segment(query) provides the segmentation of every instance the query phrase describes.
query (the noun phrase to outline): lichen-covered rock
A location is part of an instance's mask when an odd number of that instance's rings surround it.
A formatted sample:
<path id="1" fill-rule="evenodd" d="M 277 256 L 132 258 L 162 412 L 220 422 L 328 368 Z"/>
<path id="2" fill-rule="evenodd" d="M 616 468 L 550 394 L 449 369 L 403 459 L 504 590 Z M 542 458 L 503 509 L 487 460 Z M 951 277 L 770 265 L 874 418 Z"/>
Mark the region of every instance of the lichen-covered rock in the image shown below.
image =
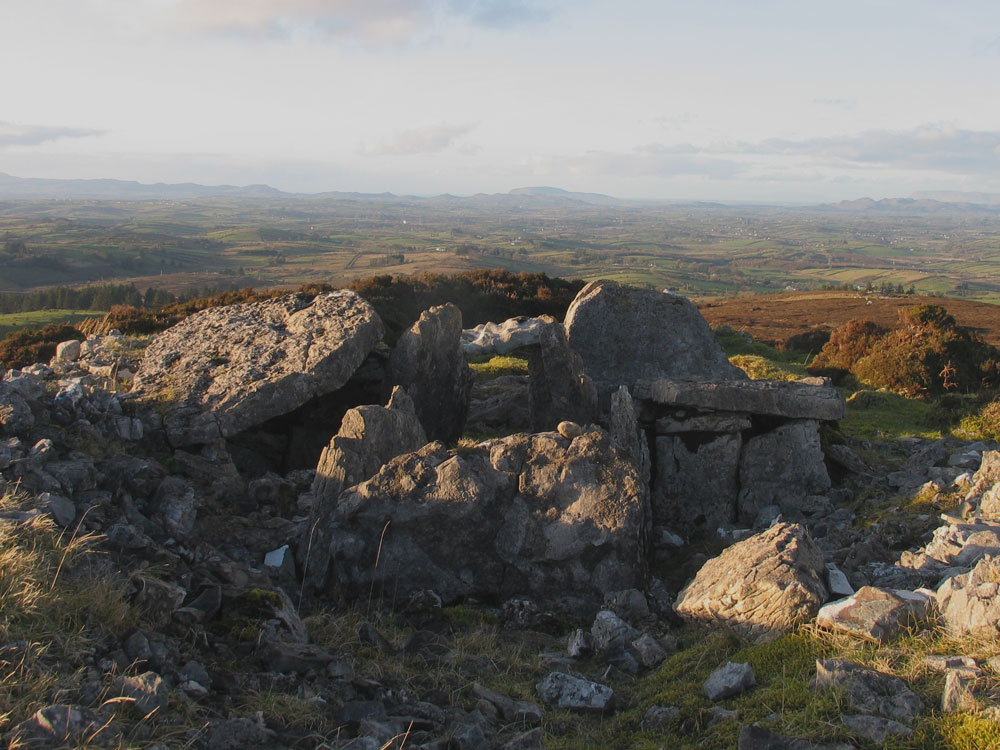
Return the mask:
<path id="1" fill-rule="evenodd" d="M 533 429 L 537 431 L 549 430 L 563 420 L 585 424 L 591 421 L 596 405 L 596 392 L 593 385 L 584 372 L 583 364 L 579 355 L 568 346 L 563 325 L 550 316 L 540 316 L 539 321 L 538 345 L 529 349 L 529 398 Z"/>
<path id="2" fill-rule="evenodd" d="M 926 620 L 933 605 L 933 597 L 929 594 L 904 590 L 887 590 L 865 585 L 850 597 L 826 605 L 819 610 L 817 624 L 824 627 L 877 641 L 888 641 L 909 626 Z"/>
<path id="3" fill-rule="evenodd" d="M 215 415 L 221 435 L 228 437 L 299 407 L 315 397 L 336 391 L 345 383 L 383 337 L 383 325 L 372 307 L 355 293 L 343 290 L 318 295 L 312 299 L 299 293 L 265 301 L 208 309 L 197 313 L 157 336 L 147 348 L 132 389 L 146 398 L 175 402 L 181 406 L 196 406 Z"/>
<path id="4" fill-rule="evenodd" d="M 1000 520 L 1000 451 L 985 451 L 979 468 L 973 477 L 972 485 L 967 494 L 968 499 L 979 499 L 978 506 L 981 517 L 989 519 Z"/>
<path id="5" fill-rule="evenodd" d="M 720 380 L 745 380 L 747 375 L 730 363 L 707 323 L 693 303 L 681 295 L 625 286 L 613 281 L 602 280 L 589 283 L 577 295 L 567 312 L 565 323 L 569 345 L 582 356 L 585 370 L 597 387 L 601 410 L 606 410 L 611 393 L 622 384 L 630 388 L 640 379 L 654 380 L 664 378 Z"/>
<path id="6" fill-rule="evenodd" d="M 612 707 L 614 696 L 613 690 L 609 687 L 596 682 L 560 672 L 552 672 L 536 685 L 536 690 L 544 703 L 550 706 L 579 711 L 604 713 Z"/>
<path id="7" fill-rule="evenodd" d="M 512 435 L 454 455 L 435 443 L 392 460 L 370 479 L 342 493 L 329 525 L 332 572 L 344 595 L 353 598 L 384 590 L 400 601 L 422 589 L 433 589 L 447 603 L 468 595 L 501 601 L 514 596 L 527 596 L 542 607 L 567 607 L 568 611 L 594 614 L 608 592 L 639 586 L 644 578 L 648 506 L 646 491 L 632 462 L 623 459 L 606 434 L 596 430 L 569 441 L 555 433 Z"/>
<path id="8" fill-rule="evenodd" d="M 988 556 L 978 562 L 971 572 L 947 579 L 937 590 L 937 601 L 943 623 L 951 635 L 960 636 L 971 634 L 992 637 L 1000 636 L 1000 559 Z"/>
<path id="9" fill-rule="evenodd" d="M 416 450 L 427 443 L 426 435 L 415 412 L 413 402 L 402 388 L 396 386 L 386 407 L 367 405 L 348 410 L 337 433 L 320 456 L 311 490 L 313 502 L 310 521 L 299 549 L 304 572 L 304 582 L 310 589 L 319 592 L 325 588 L 329 562 L 329 533 L 338 498 L 342 490 L 371 477 L 389 460 L 401 454 Z"/>
<path id="10" fill-rule="evenodd" d="M 921 700 L 902 679 L 864 667 L 854 662 L 838 659 L 817 659 L 815 685 L 817 689 L 842 688 L 847 707 L 859 713 L 883 717 L 907 724 L 912 723 L 923 707 Z"/>
<path id="11" fill-rule="evenodd" d="M 724 628 L 751 643 L 769 642 L 815 616 L 827 596 L 823 555 L 802 525 L 781 523 L 724 550 L 721 555 L 706 562 L 692 581 L 679 594 L 674 609 L 683 618 L 695 624 Z"/>
<path id="12" fill-rule="evenodd" d="M 417 414 L 429 439 L 452 442 L 462 435 L 467 416 L 473 377 L 461 348 L 462 318 L 461 311 L 450 303 L 425 310 L 415 324 L 400 337 L 390 356 L 388 376 L 391 384 L 403 386 L 414 401 Z"/>
<path id="13" fill-rule="evenodd" d="M 656 473 L 652 487 L 651 500 L 654 522 L 682 534 L 701 533 L 714 534 L 717 528 L 730 525 L 736 520 L 736 501 L 738 490 L 738 473 L 743 440 L 739 432 L 715 434 L 707 433 L 657 436 L 655 441 L 656 455 Z"/>
<path id="14" fill-rule="evenodd" d="M 761 509 L 771 504 L 795 506 L 798 499 L 810 495 L 822 495 L 830 489 L 831 485 L 820 443 L 818 422 L 811 420 L 794 420 L 764 434 L 751 438 L 744 444 L 739 466 L 739 479 L 738 516 L 743 522 L 752 523 Z"/>
<path id="15" fill-rule="evenodd" d="M 481 324 L 472 329 L 462 331 L 462 348 L 467 356 L 494 354 L 504 355 L 517 349 L 538 344 L 540 332 L 543 323 L 539 318 L 527 317 L 517 317 L 506 320 L 499 324 L 491 322 Z"/>

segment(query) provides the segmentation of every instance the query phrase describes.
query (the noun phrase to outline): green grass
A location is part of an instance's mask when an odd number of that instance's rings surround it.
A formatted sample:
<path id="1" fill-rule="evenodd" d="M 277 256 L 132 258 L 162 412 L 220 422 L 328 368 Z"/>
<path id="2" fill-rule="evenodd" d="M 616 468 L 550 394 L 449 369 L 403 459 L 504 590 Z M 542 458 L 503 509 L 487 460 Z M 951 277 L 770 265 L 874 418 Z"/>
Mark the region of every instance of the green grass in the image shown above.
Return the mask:
<path id="1" fill-rule="evenodd" d="M 480 355 L 470 359 L 470 367 L 474 374 L 475 379 L 480 382 L 492 380 L 505 375 L 528 375 L 529 369 L 527 358 L 515 356 L 495 355 Z"/>
<path id="2" fill-rule="evenodd" d="M 0 339 L 12 332 L 25 328 L 38 328 L 51 323 L 63 323 L 72 324 L 91 317 L 102 317 L 107 311 L 77 310 L 48 309 L 36 311 L 19 313 L 0 314 Z"/>

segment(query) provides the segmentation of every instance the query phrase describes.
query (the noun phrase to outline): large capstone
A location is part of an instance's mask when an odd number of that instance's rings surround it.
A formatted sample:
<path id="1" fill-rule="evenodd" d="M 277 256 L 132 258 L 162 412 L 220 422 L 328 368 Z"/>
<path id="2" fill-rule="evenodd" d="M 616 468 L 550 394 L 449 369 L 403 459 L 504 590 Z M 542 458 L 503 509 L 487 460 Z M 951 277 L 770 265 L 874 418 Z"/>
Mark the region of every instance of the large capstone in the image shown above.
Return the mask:
<path id="1" fill-rule="evenodd" d="M 644 579 L 648 508 L 647 493 L 633 462 L 620 454 L 607 434 L 596 430 L 569 440 L 555 433 L 521 434 L 487 442 L 456 454 L 435 443 L 392 460 L 372 478 L 342 493 L 330 522 L 331 577 L 348 599 L 374 595 L 399 601 L 422 589 L 432 589 L 447 603 L 469 596 L 498 602 L 516 596 L 530 598 L 539 605 L 592 616 L 601 605 L 607 593 L 640 586 Z"/>
<path id="2" fill-rule="evenodd" d="M 384 328 L 374 309 L 357 294 L 345 290 L 316 295 L 295 294 L 259 302 L 208 309 L 195 314 L 157 336 L 147 349 L 132 389 L 148 400 L 161 400 L 210 414 L 217 425 L 203 424 L 202 431 L 210 434 L 204 440 L 185 423 L 176 428 L 174 445 L 208 442 L 219 434 L 226 438 L 292 411 L 315 398 L 333 392 L 344 385 L 382 338 Z"/>
<path id="3" fill-rule="evenodd" d="M 694 304 L 684 297 L 676 294 L 623 286 L 613 281 L 603 280 L 590 283 L 580 291 L 567 312 L 565 323 L 569 344 L 583 359 L 585 370 L 595 383 L 602 410 L 607 409 L 611 393 L 622 384 L 631 390 L 636 381 L 666 378 L 712 380 L 745 380 L 747 375 L 730 363 L 708 325 Z"/>

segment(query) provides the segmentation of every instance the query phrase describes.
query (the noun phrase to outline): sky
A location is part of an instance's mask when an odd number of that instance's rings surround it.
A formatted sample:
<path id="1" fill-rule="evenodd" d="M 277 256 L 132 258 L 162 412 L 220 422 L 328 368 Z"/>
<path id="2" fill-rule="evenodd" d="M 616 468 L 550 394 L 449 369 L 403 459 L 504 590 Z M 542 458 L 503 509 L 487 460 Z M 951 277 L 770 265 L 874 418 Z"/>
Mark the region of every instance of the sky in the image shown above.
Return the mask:
<path id="1" fill-rule="evenodd" d="M 992 0 L 614 0 L 0 0 L 0 171 L 20 177 L 93 178 L 245 185 L 262 183 L 291 192 L 353 191 L 424 195 L 490 193 L 538 184 L 636 199 L 807 202 L 907 196 L 924 190 L 1000 191 L 1000 4 Z"/>

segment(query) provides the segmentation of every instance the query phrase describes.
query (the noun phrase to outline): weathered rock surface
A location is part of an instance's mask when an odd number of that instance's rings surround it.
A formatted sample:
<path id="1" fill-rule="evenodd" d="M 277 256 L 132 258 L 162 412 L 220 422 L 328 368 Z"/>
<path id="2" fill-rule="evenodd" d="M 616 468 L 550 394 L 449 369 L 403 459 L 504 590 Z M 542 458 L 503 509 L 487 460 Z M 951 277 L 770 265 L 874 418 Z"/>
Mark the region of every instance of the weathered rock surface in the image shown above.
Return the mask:
<path id="1" fill-rule="evenodd" d="M 973 478 L 972 485 L 969 490 L 966 497 L 974 501 L 978 500 L 978 508 L 980 516 L 985 519 L 1000 520 L 1000 476 L 1000 451 L 985 451 L 982 455 L 982 461 Z"/>
<path id="2" fill-rule="evenodd" d="M 656 455 L 656 470 L 651 497 L 654 523 L 684 534 L 703 532 L 714 533 L 717 528 L 727 526 L 736 521 L 736 499 L 739 491 L 738 470 L 743 441 L 739 432 L 718 434 L 704 433 L 658 436 L 655 441 Z"/>
<path id="3" fill-rule="evenodd" d="M 538 344 L 541 329 L 545 324 L 540 318 L 524 317 L 517 317 L 506 320 L 499 324 L 491 322 L 481 324 L 472 329 L 463 330 L 461 336 L 462 349 L 467 356 L 494 354 L 505 355 L 517 349 Z"/>
<path id="4" fill-rule="evenodd" d="M 319 592 L 325 589 L 329 564 L 330 529 L 341 491 L 373 476 L 385 463 L 399 455 L 416 450 L 427 443 L 426 435 L 414 409 L 413 402 L 402 388 L 396 386 L 386 407 L 367 405 L 348 410 L 337 434 L 322 453 L 311 489 L 312 507 L 309 523 L 299 548 L 304 575 L 304 584 L 312 591 Z"/>
<path id="5" fill-rule="evenodd" d="M 902 590 L 888 590 L 867 586 L 861 588 L 853 595 L 845 599 L 830 603 L 821 608 L 817 616 L 817 624 L 823 627 L 877 641 L 886 641 L 894 637 L 911 625 L 916 625 L 926 620 L 933 606 L 933 600 L 929 594 Z"/>
<path id="6" fill-rule="evenodd" d="M 801 498 L 811 495 L 822 495 L 830 489 L 831 482 L 825 466 L 819 435 L 818 423 L 811 420 L 797 420 L 785 424 L 771 431 L 747 440 L 740 455 L 739 476 L 738 516 L 744 523 L 752 523 L 762 508 L 772 504 L 793 509 L 801 503 Z"/>
<path id="7" fill-rule="evenodd" d="M 738 695 L 756 685 L 756 679 L 750 664 L 729 662 L 713 672 L 703 685 L 703 692 L 710 700 L 717 701 Z"/>
<path id="8" fill-rule="evenodd" d="M 834 687 L 843 688 L 847 706 L 858 713 L 885 717 L 906 724 L 911 724 L 923 707 L 920 698 L 899 678 L 869 669 L 850 661 L 838 659 L 817 659 L 816 689 L 822 689 Z"/>
<path id="9" fill-rule="evenodd" d="M 569 345 L 582 356 L 585 370 L 597 387 L 601 410 L 606 410 L 611 393 L 622 384 L 631 390 L 637 381 L 676 378 L 712 380 L 747 380 L 743 371 L 731 365 L 706 322 L 693 303 L 680 295 L 626 287 L 612 281 L 603 280 L 590 283 L 580 291 L 567 312 L 565 323 Z"/>
<path id="10" fill-rule="evenodd" d="M 573 710 L 591 712 L 606 712 L 612 707 L 614 696 L 612 689 L 602 684 L 560 672 L 552 672 L 535 686 L 541 699 L 546 705 Z"/>
<path id="11" fill-rule="evenodd" d="M 596 407 L 596 391 L 590 379 L 586 376 L 580 356 L 568 346 L 563 325 L 550 316 L 541 316 L 538 320 L 538 345 L 529 349 L 529 398 L 533 429 L 537 431 L 549 430 L 562 421 L 567 420 L 585 424 L 591 421 Z"/>
<path id="12" fill-rule="evenodd" d="M 429 439 L 452 442 L 461 436 L 466 421 L 473 378 L 461 348 L 462 316 L 458 308 L 449 303 L 423 312 L 417 322 L 400 337 L 390 356 L 388 377 L 390 384 L 402 385 L 413 400 L 417 414 Z"/>
<path id="13" fill-rule="evenodd" d="M 781 523 L 726 549 L 721 555 L 706 562 L 692 581 L 679 594 L 674 609 L 682 618 L 697 624 L 724 628 L 749 642 L 760 643 L 775 639 L 799 624 L 814 617 L 827 596 L 823 554 L 801 525 Z"/>
<path id="14" fill-rule="evenodd" d="M 351 291 L 336 291 L 315 296 L 291 295 L 267 301 L 208 309 L 193 315 L 159 335 L 148 346 L 132 390 L 150 399 L 165 399 L 184 406 L 196 406 L 213 415 L 223 436 L 230 436 L 298 408 L 314 397 L 335 391 L 343 385 L 382 338 L 383 326 L 372 306 Z"/>
<path id="15" fill-rule="evenodd" d="M 949 578 L 939 587 L 936 596 L 943 623 L 951 635 L 959 636 L 970 634 L 995 637 L 1000 633 L 1000 559 L 989 556 L 979 561 L 971 572 Z"/>
<path id="16" fill-rule="evenodd" d="M 433 589 L 448 603 L 468 595 L 502 599 L 526 595 L 545 608 L 561 603 L 572 611 L 596 612 L 607 592 L 636 587 L 645 575 L 645 539 L 648 521 L 648 499 L 633 463 L 623 459 L 604 432 L 590 432 L 570 441 L 553 433 L 513 436 L 485 443 L 470 451 L 452 455 L 437 443 L 394 459 L 369 480 L 341 494 L 330 525 L 332 565 L 343 594 L 352 598 L 383 589 L 401 599 L 421 589 Z"/>
<path id="17" fill-rule="evenodd" d="M 836 420 L 843 418 L 846 408 L 843 396 L 838 389 L 831 386 L 819 386 L 806 383 L 768 380 L 747 380 L 719 377 L 711 380 L 693 370 L 690 374 L 679 373 L 672 377 L 639 379 L 633 392 L 635 397 L 663 405 L 702 408 L 725 412 L 746 412 L 789 419 Z"/>
<path id="18" fill-rule="evenodd" d="M 816 743 L 806 740 L 787 736 L 776 733 L 756 725 L 745 725 L 740 732 L 737 743 L 737 750 L 852 750 L 852 746 L 839 743 L 832 744 Z"/>

